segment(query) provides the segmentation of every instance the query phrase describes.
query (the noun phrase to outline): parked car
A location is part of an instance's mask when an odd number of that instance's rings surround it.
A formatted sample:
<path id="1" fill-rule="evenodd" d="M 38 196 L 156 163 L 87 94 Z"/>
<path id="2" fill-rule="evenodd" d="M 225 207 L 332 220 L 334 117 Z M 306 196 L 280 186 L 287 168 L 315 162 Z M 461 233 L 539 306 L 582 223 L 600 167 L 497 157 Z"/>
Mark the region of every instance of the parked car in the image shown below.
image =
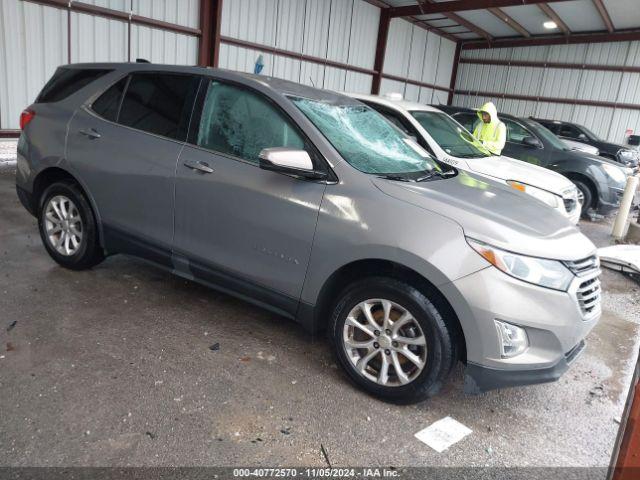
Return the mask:
<path id="1" fill-rule="evenodd" d="M 379 112 L 408 135 L 416 139 L 419 144 L 441 162 L 500 182 L 527 193 L 552 208 L 575 224 L 579 221 L 581 212 L 577 189 L 570 180 L 560 174 L 547 169 L 503 156 L 493 155 L 487 150 L 461 125 L 445 113 L 435 108 L 417 103 L 403 101 L 401 95 L 378 96 L 361 94 L 348 94 Z"/>
<path id="2" fill-rule="evenodd" d="M 618 208 L 626 183 L 626 178 L 632 171 L 622 167 L 617 163 L 601 157 L 569 149 L 560 139 L 543 126 L 531 119 L 520 118 L 505 114 L 499 114 L 500 120 L 504 122 L 507 128 L 507 141 L 502 154 L 548 168 L 564 175 L 572 181 L 578 189 L 583 214 L 588 214 L 590 209 L 605 216 Z M 451 115 L 467 129 L 471 128 L 479 120 L 475 111 L 467 108 L 446 106 L 437 107 Z"/>
<path id="3" fill-rule="evenodd" d="M 571 140 L 564 138 L 562 138 L 563 143 L 568 146 L 571 150 L 575 150 L 592 154 L 593 155 L 599 156 L 600 152 L 597 148 L 587 144 Z"/>
<path id="4" fill-rule="evenodd" d="M 568 122 L 555 120 L 537 119 L 532 119 L 541 124 L 562 139 L 572 140 L 591 145 L 599 149 L 599 155 L 617 162 L 626 167 L 633 168 L 638 167 L 640 156 L 640 152 L 628 146 L 612 143 L 602 139 L 585 126 Z"/>
<path id="5" fill-rule="evenodd" d="M 59 68 L 34 104 L 23 112 L 18 150 L 17 193 L 24 207 L 36 216 L 45 251 L 63 267 L 78 270 L 92 267 L 113 253 L 139 256 L 175 274 L 227 292 L 298 321 L 313 333 L 326 328 L 339 362 L 352 381 L 370 393 L 390 401 L 413 402 L 436 394 L 458 359 L 466 362 L 466 391 L 476 392 L 504 386 L 546 382 L 559 378 L 585 346 L 585 337 L 601 316 L 599 264 L 594 245 L 561 215 L 539 215 L 540 207 L 526 194 L 455 168 L 450 176 L 419 146 L 372 109 L 349 97 L 273 78 L 205 68 L 126 63 L 73 65 Z"/>

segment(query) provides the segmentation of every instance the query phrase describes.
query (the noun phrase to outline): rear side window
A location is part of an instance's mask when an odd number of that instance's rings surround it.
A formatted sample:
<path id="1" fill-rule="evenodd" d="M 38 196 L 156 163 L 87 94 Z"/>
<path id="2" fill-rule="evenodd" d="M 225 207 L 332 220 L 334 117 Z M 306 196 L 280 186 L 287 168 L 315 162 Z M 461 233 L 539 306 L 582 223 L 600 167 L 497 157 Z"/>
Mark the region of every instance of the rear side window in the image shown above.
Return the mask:
<path id="1" fill-rule="evenodd" d="M 110 121 L 117 121 L 120 106 L 122 97 L 127 84 L 128 78 L 125 77 L 110 88 L 104 93 L 93 103 L 92 108 L 97 114 Z"/>
<path id="2" fill-rule="evenodd" d="M 44 87 L 36 100 L 36 103 L 50 103 L 60 101 L 66 98 L 84 87 L 95 80 L 105 75 L 111 71 L 106 69 L 79 69 L 59 68 L 54 74 Z"/>
<path id="3" fill-rule="evenodd" d="M 118 119 L 118 123 L 140 130 L 174 139 L 185 139 L 187 131 L 188 122 L 199 83 L 199 77 L 188 75 L 148 73 L 138 73 L 132 75 L 123 100 Z"/>

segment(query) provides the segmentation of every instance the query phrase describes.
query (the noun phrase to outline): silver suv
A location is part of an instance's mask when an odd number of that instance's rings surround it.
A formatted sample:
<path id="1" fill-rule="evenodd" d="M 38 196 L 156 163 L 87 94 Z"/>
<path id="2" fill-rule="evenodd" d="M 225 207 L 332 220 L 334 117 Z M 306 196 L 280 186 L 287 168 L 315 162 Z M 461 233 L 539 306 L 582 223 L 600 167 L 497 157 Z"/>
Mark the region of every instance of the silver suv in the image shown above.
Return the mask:
<path id="1" fill-rule="evenodd" d="M 441 166 L 412 140 L 370 108 L 348 97 L 276 79 L 208 69 L 140 64 L 90 64 L 61 67 L 21 118 L 22 133 L 18 149 L 17 192 L 24 206 L 37 217 L 44 247 L 55 261 L 69 269 L 88 269 L 113 253 L 140 256 L 176 274 L 227 292 L 296 320 L 313 333 L 325 328 L 341 365 L 356 384 L 372 394 L 394 402 L 413 402 L 435 395 L 458 360 L 466 363 L 465 389 L 469 392 L 556 380 L 584 348 L 584 339 L 600 317 L 599 265 L 594 245 L 562 216 L 523 193 L 469 173 Z"/>

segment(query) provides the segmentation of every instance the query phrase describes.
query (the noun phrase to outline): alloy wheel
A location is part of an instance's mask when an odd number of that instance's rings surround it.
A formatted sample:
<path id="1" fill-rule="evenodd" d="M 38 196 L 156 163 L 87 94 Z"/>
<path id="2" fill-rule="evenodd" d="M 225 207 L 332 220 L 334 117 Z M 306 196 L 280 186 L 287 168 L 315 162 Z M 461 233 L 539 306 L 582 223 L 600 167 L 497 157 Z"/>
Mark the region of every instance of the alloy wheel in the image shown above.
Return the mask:
<path id="1" fill-rule="evenodd" d="M 64 195 L 56 195 L 49 199 L 45 209 L 45 225 L 46 236 L 49 243 L 59 254 L 66 256 L 71 256 L 75 254 L 81 246 L 83 237 L 83 229 L 82 220 L 79 211 L 73 201 Z"/>
<path id="2" fill-rule="evenodd" d="M 352 365 L 360 375 L 382 386 L 395 387 L 408 384 L 417 378 L 425 368 L 427 355 L 427 344 L 425 336 L 418 322 L 405 307 L 386 299 L 368 299 L 353 307 L 347 316 L 343 331 L 343 347 Z"/>

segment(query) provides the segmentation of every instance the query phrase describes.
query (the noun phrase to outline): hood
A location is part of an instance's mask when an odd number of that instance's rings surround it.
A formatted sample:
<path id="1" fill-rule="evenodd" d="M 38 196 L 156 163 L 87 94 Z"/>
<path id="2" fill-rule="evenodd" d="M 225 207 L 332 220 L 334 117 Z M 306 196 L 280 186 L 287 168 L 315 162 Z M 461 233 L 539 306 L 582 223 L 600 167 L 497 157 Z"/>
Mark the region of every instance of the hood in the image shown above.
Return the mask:
<path id="1" fill-rule="evenodd" d="M 482 107 L 477 110 L 478 117 L 482 120 L 482 112 L 489 114 L 491 120 L 490 123 L 496 123 L 498 120 L 497 107 L 491 102 L 486 102 Z"/>
<path id="2" fill-rule="evenodd" d="M 502 156 L 494 156 L 467 161 L 469 168 L 475 172 L 496 178 L 506 181 L 513 180 L 545 190 L 560 196 L 565 192 L 573 187 L 573 183 L 561 174 L 545 168 L 508 157 Z"/>
<path id="3" fill-rule="evenodd" d="M 371 179 L 375 186 L 387 195 L 448 218 L 459 224 L 466 235 L 504 249 L 531 256 L 562 260 L 576 260 L 584 258 L 595 252 L 595 246 L 574 226 L 559 213 L 540 202 L 533 200 L 529 195 L 472 174 L 461 171 L 454 178 L 416 183 L 399 182 L 381 178 Z"/>

